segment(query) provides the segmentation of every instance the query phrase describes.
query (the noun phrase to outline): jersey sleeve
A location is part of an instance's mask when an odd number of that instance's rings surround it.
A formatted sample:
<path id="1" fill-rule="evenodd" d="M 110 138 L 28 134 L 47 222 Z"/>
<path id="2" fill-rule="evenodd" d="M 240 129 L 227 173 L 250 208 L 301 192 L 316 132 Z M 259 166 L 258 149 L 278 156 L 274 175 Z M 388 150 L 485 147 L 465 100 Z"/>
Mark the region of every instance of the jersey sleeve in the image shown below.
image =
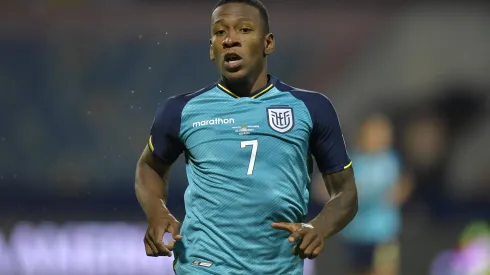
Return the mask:
<path id="1" fill-rule="evenodd" d="M 311 152 L 315 158 L 320 172 L 325 173 L 335 173 L 350 167 L 352 163 L 347 153 L 345 143 L 340 124 L 335 108 L 328 98 L 321 94 L 316 94 L 317 96 L 315 100 L 311 102 L 309 107 L 311 116 L 312 116 L 313 127 L 310 139 L 310 148 Z"/>
<path id="2" fill-rule="evenodd" d="M 177 103 L 175 98 L 169 98 L 162 107 L 158 108 L 155 115 L 150 132 L 150 136 L 148 142 L 148 147 L 153 154 L 165 162 L 170 163 L 174 162 L 184 150 L 184 145 L 180 138 L 180 129 L 182 108 L 182 104 Z"/>

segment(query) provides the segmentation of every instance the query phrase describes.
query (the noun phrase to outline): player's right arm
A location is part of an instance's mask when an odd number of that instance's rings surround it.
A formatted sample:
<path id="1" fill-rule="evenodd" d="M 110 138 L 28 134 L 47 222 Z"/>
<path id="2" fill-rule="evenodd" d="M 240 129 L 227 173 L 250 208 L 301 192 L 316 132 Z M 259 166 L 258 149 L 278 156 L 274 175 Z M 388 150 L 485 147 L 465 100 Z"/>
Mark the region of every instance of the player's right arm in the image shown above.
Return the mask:
<path id="1" fill-rule="evenodd" d="M 148 143 L 138 161 L 136 169 L 135 182 L 135 188 L 136 196 L 147 218 L 148 226 L 144 239 L 145 248 L 147 256 L 172 256 L 171 250 L 173 250 L 174 242 L 165 245 L 162 240 L 165 232 L 171 233 L 175 241 L 183 239 L 180 233 L 180 224 L 170 212 L 166 205 L 168 194 L 168 183 L 169 173 L 172 165 L 182 152 L 184 147 L 179 138 L 180 124 L 180 111 L 177 104 L 174 104 L 170 98 L 164 106 L 158 109 L 152 126 Z"/>
<path id="2" fill-rule="evenodd" d="M 168 176 L 170 171 L 171 165 L 163 162 L 151 153 L 148 145 L 143 152 L 139 160 L 136 168 L 135 187 L 136 196 L 147 218 L 148 226 L 144 239 L 145 249 L 148 256 L 172 256 L 173 243 L 165 245 L 162 240 L 165 232 L 170 232 L 175 240 L 180 240 L 180 224 L 170 212 L 166 206 L 166 202 L 168 197 Z"/>

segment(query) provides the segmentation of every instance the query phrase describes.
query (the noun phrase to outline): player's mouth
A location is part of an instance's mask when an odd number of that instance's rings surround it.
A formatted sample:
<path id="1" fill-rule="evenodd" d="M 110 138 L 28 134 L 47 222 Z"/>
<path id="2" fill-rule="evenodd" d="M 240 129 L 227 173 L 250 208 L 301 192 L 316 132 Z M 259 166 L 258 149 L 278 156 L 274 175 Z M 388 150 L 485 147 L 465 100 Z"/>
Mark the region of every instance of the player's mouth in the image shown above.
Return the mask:
<path id="1" fill-rule="evenodd" d="M 224 56 L 224 60 L 225 68 L 230 71 L 234 71 L 238 70 L 241 65 L 243 60 L 241 56 L 235 53 L 226 53 Z"/>

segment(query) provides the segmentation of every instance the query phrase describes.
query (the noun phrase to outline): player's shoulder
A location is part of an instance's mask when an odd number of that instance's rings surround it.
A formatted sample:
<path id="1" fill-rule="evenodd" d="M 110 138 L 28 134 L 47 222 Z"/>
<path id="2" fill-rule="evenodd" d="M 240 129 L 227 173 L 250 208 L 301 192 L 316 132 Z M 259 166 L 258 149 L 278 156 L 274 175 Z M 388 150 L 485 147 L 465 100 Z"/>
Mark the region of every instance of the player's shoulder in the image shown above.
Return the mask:
<path id="1" fill-rule="evenodd" d="M 331 101 L 328 96 L 323 93 L 319 92 L 295 87 L 287 84 L 281 81 L 277 81 L 275 86 L 279 91 L 286 92 L 290 94 L 299 100 L 303 101 L 306 106 L 311 110 L 314 110 L 328 108 L 333 108 L 333 105 Z"/>
<path id="2" fill-rule="evenodd" d="M 213 89 L 216 85 L 216 82 L 207 86 L 196 91 L 182 93 L 166 98 L 163 104 L 158 108 L 157 112 L 166 115 L 176 114 L 180 114 L 184 108 L 190 101 L 198 96 L 203 94 Z"/>
<path id="3" fill-rule="evenodd" d="M 180 104 L 184 103 L 184 105 L 190 101 L 194 98 L 203 94 L 211 90 L 216 87 L 216 83 L 213 83 L 209 85 L 196 91 L 181 93 L 167 98 L 165 102 L 169 102 L 173 104 Z"/>

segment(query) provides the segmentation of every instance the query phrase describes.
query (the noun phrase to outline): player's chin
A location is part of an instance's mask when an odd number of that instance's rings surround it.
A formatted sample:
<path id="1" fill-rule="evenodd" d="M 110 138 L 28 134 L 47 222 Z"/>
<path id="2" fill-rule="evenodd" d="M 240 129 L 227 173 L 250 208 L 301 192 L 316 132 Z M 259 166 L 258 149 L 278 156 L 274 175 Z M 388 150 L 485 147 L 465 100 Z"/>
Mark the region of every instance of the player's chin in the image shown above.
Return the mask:
<path id="1" fill-rule="evenodd" d="M 239 80 L 244 78 L 248 75 L 247 74 L 246 70 L 241 67 L 238 67 L 234 68 L 223 68 L 222 73 L 228 80 Z"/>

